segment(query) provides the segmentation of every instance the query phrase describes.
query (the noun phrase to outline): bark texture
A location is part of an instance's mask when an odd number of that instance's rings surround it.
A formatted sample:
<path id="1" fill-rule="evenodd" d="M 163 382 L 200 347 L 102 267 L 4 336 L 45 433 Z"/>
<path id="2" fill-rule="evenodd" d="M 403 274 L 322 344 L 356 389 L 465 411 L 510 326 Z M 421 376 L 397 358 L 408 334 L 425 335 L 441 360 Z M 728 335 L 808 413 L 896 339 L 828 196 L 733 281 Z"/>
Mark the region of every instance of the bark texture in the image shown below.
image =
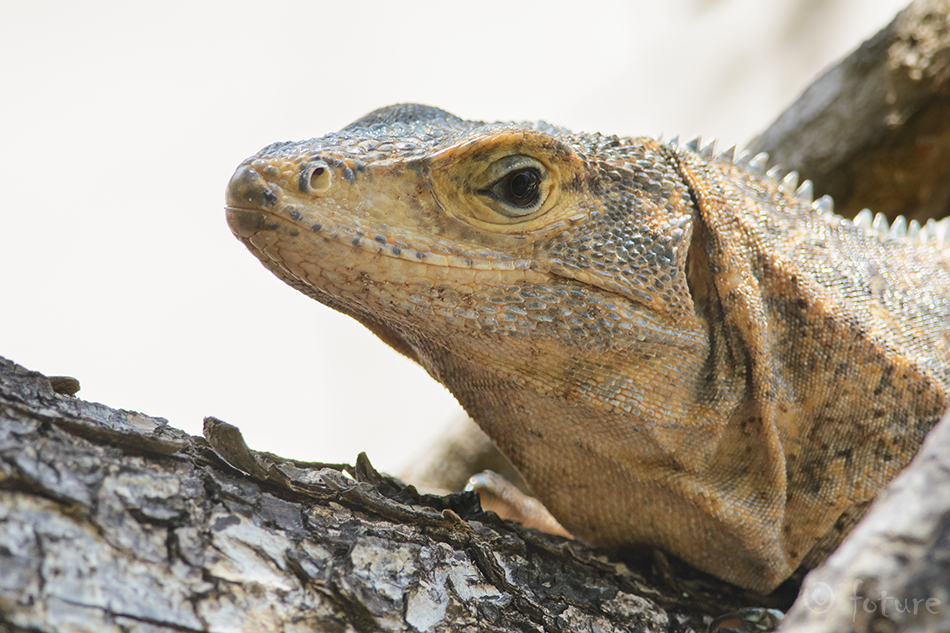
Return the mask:
<path id="1" fill-rule="evenodd" d="M 893 22 L 848 57 L 815 81 L 749 148 L 751 152 L 769 152 L 772 161 L 813 180 L 817 195 L 832 195 L 839 213 L 851 218 L 864 207 L 893 219 L 901 213 L 910 219 L 944 218 L 950 211 L 950 85 L 950 25 L 947 0 L 919 0 L 900 13 Z"/>
<path id="2" fill-rule="evenodd" d="M 291 462 L 249 450 L 235 428 L 212 418 L 205 421 L 208 440 L 187 435 L 158 419 L 53 393 L 47 378 L 0 358 L 0 631 L 111 631 L 259 631 L 700 631 L 709 613 L 750 603 L 749 598 L 704 578 L 681 583 L 671 567 L 644 575 L 574 542 L 528 530 L 481 511 L 474 493 L 430 497 L 375 471 L 362 455 L 354 466 Z"/>

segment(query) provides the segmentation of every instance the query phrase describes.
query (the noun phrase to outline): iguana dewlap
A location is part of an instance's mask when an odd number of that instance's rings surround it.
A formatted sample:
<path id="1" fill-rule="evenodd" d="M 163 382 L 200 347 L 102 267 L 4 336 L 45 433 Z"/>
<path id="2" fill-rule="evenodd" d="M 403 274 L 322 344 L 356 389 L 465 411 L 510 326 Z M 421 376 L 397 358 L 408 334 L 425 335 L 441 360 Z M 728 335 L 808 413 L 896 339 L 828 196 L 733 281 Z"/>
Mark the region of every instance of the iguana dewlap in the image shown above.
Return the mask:
<path id="1" fill-rule="evenodd" d="M 645 138 L 577 134 L 542 123 L 468 122 L 436 108 L 407 104 L 380 109 L 324 138 L 270 145 L 240 165 L 227 187 L 227 219 L 233 232 L 273 273 L 298 290 L 358 320 L 445 385 L 513 463 L 548 509 L 572 534 L 594 545 L 646 544 L 661 548 L 718 577 L 766 593 L 801 565 L 816 565 L 840 541 L 882 486 L 906 465 L 947 405 L 950 370 L 950 253 L 938 235 L 949 227 L 886 226 L 836 217 L 826 198 L 812 204 L 809 182 L 796 191 L 796 176 L 763 175 L 762 157 L 751 161 Z"/>

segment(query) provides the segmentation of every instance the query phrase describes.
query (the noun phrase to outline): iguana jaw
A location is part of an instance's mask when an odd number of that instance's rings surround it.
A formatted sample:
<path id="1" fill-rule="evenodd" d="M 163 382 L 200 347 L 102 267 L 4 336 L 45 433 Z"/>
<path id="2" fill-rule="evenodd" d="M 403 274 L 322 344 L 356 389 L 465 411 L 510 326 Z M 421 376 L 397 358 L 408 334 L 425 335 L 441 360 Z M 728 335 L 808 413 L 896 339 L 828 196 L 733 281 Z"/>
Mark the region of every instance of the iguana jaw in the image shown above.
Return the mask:
<path id="1" fill-rule="evenodd" d="M 228 186 L 226 214 L 230 229 L 267 268 L 288 284 L 315 299 L 358 320 L 396 350 L 434 371 L 417 350 L 419 324 L 436 325 L 436 320 L 451 328 L 455 322 L 471 322 L 475 292 L 488 292 L 491 286 L 516 288 L 526 283 L 542 284 L 551 280 L 550 274 L 531 269 L 529 260 L 475 245 L 466 250 L 460 249 L 458 233 L 474 231 L 448 218 L 448 224 L 455 224 L 455 234 L 441 240 L 439 235 L 446 232 L 443 226 L 435 226 L 441 218 L 418 230 L 419 239 L 407 240 L 411 232 L 390 233 L 387 224 L 399 217 L 424 217 L 423 204 L 441 215 L 441 211 L 429 195 L 413 190 L 397 196 L 376 196 L 374 205 L 358 185 L 339 181 L 334 191 L 342 200 L 329 195 L 303 200 L 293 192 L 295 178 L 291 174 L 299 167 L 291 161 L 279 174 L 272 167 L 250 159 L 237 170 Z M 345 180 L 339 169 L 336 178 Z"/>
<path id="2" fill-rule="evenodd" d="M 538 252 L 558 237 L 535 221 L 530 232 L 514 233 L 506 226 L 495 232 L 456 217 L 442 207 L 458 174 L 441 167 L 438 159 L 376 165 L 361 171 L 354 159 L 301 145 L 281 147 L 278 155 L 253 156 L 237 169 L 227 189 L 229 227 L 268 268 L 287 283 L 323 303 L 356 318 L 392 346 L 420 363 L 435 377 L 444 383 L 446 353 L 473 362 L 479 358 L 496 372 L 540 392 L 617 414 L 632 414 L 636 404 L 657 399 L 657 420 L 641 419 L 641 428 L 668 426 L 668 418 L 689 416 L 666 411 L 669 399 L 662 394 L 700 369 L 694 359 L 704 345 L 701 328 L 681 315 L 663 314 L 624 295 L 624 287 L 604 287 L 597 269 L 572 265 L 568 251 L 560 264 Z M 633 381 L 625 386 L 598 386 L 607 366 L 626 366 L 625 375 L 659 377 L 648 394 Z M 554 210 L 554 223 L 571 233 L 570 215 L 584 215 L 584 209 L 565 204 Z M 576 158 L 568 157 L 558 172 L 577 190 L 569 169 Z M 462 142 L 445 153 L 457 156 L 480 144 Z M 562 189 L 562 204 L 576 195 L 569 186 Z M 450 341 L 435 351 L 432 341 Z M 664 365 L 650 372 L 643 365 Z M 539 152 L 549 164 L 557 160 Z M 607 397 L 591 397 L 602 389 Z M 314 177 L 314 163 L 323 170 Z M 690 368 L 673 372 L 685 362 Z"/>
<path id="3" fill-rule="evenodd" d="M 539 132 L 506 132 L 502 126 L 490 133 L 472 136 L 445 134 L 407 156 L 401 151 L 398 159 L 362 162 L 364 147 L 371 154 L 387 146 L 385 138 L 331 135 L 319 140 L 270 146 L 240 165 L 227 188 L 227 220 L 232 230 L 265 265 L 288 284 L 357 319 L 401 351 L 421 362 L 417 354 L 407 351 L 409 334 L 395 331 L 433 325 L 431 318 L 418 316 L 429 309 L 448 326 L 467 320 L 483 333 L 493 328 L 495 319 L 483 305 L 475 317 L 476 308 L 487 294 L 516 295 L 524 285 L 543 285 L 558 280 L 552 265 L 537 255 L 538 244 L 585 214 L 570 203 L 578 196 L 574 173 L 582 161 L 551 137 Z M 533 216 L 508 218 L 494 211 L 500 204 L 484 195 L 491 185 L 493 164 L 527 152 L 546 170 L 545 201 Z M 512 331 L 511 314 L 500 315 L 497 329 Z M 590 284 L 584 271 L 574 271 L 580 285 Z M 438 297 L 427 296 L 439 287 Z M 496 296 L 496 305 L 508 302 Z"/>
<path id="4" fill-rule="evenodd" d="M 302 178 L 295 173 L 311 169 L 298 161 L 272 162 L 249 159 L 234 173 L 227 190 L 227 219 L 232 232 L 254 252 L 268 268 L 281 267 L 284 273 L 317 290 L 328 286 L 349 297 L 372 285 L 415 286 L 430 288 L 441 283 L 467 295 L 480 287 L 517 285 L 524 282 L 543 283 L 551 281 L 551 274 L 532 265 L 532 243 L 517 236 L 488 233 L 446 216 L 428 188 L 419 186 L 417 178 L 392 179 L 385 194 L 374 190 L 371 174 L 351 183 L 342 181 L 319 197 L 295 190 L 294 184 Z M 339 170 L 335 170 L 334 179 L 344 180 Z"/>

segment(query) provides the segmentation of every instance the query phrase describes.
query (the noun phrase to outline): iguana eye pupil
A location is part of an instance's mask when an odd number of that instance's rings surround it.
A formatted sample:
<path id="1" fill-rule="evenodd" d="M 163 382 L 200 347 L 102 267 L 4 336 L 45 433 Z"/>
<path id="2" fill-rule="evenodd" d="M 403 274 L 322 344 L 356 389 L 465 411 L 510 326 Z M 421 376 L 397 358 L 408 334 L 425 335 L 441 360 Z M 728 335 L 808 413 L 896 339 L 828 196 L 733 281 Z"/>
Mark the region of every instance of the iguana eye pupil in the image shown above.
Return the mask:
<path id="1" fill-rule="evenodd" d="M 537 203 L 540 193 L 540 175 L 534 168 L 527 168 L 512 172 L 503 179 L 500 193 L 505 202 L 520 208 L 530 207 Z"/>
<path id="2" fill-rule="evenodd" d="M 483 170 L 472 176 L 473 193 L 484 196 L 483 201 L 490 209 L 489 213 L 495 218 L 503 218 L 502 223 L 519 222 L 540 211 L 556 187 L 550 181 L 548 167 L 538 159 L 527 155 L 511 154 L 494 161 Z M 482 183 L 490 183 L 487 187 L 477 188 Z"/>

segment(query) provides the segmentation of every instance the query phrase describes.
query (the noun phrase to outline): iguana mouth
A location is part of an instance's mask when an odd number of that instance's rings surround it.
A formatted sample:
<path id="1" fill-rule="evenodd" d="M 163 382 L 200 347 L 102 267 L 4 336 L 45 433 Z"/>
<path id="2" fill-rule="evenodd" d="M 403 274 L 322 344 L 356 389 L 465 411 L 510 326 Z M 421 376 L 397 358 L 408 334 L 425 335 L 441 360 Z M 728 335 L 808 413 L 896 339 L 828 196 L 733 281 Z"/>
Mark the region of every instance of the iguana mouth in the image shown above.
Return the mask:
<path id="1" fill-rule="evenodd" d="M 371 312 L 357 309 L 296 274 L 265 253 L 251 242 L 251 238 L 266 229 L 275 230 L 287 220 L 264 210 L 229 205 L 225 207 L 227 220 L 233 234 L 241 240 L 250 251 L 256 255 L 262 264 L 287 284 L 322 303 L 355 319 L 395 350 L 415 361 L 419 361 L 418 355 L 404 336 L 381 320 L 373 318 Z M 274 223 L 265 227 L 266 217 L 274 218 Z"/>
<path id="2" fill-rule="evenodd" d="M 362 227 L 357 212 L 346 214 L 337 212 L 329 219 L 307 209 L 303 203 L 299 204 L 277 183 L 269 181 L 248 164 L 244 164 L 233 174 L 226 191 L 226 209 L 228 225 L 237 238 L 247 240 L 264 230 L 277 230 L 283 226 L 293 236 L 318 235 L 329 241 L 381 256 L 436 268 L 505 271 L 525 271 L 532 268 L 532 260 L 497 252 L 477 252 L 455 248 L 436 239 L 426 242 L 408 243 L 390 235 L 380 235 L 378 231 Z"/>
<path id="3" fill-rule="evenodd" d="M 263 224 L 264 212 L 260 211 L 262 210 L 231 206 L 225 206 L 228 225 L 234 235 L 240 238 L 245 238 L 249 237 L 263 228 Z"/>

